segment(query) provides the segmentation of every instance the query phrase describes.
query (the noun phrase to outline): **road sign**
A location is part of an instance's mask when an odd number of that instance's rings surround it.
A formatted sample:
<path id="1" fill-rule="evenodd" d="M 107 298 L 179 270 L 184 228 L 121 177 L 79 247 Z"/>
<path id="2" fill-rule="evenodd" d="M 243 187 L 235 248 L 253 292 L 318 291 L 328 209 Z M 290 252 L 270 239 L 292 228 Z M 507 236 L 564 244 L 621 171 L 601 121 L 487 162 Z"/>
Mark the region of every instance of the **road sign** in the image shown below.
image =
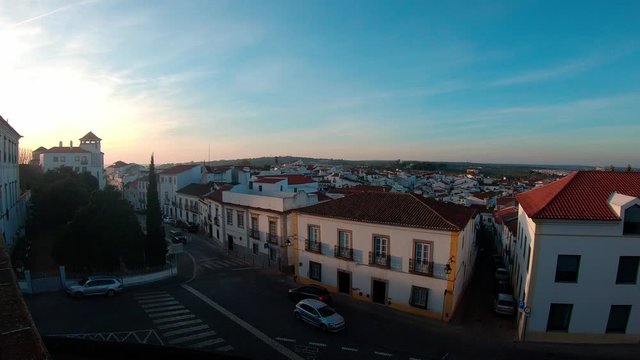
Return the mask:
<path id="1" fill-rule="evenodd" d="M 525 304 L 523 300 L 520 300 L 518 306 L 518 308 L 522 310 L 525 309 Z"/>

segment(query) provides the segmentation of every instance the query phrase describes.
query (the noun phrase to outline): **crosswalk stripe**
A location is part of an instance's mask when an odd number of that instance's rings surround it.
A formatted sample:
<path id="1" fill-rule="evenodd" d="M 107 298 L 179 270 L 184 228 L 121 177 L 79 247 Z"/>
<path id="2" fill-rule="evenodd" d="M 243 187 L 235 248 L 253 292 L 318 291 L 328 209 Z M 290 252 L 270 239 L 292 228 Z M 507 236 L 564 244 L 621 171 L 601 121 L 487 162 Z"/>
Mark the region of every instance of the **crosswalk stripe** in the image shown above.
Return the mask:
<path id="1" fill-rule="evenodd" d="M 187 315 L 184 315 L 167 318 L 157 319 L 153 320 L 155 324 L 156 323 L 162 323 L 169 322 L 173 321 L 186 319 L 195 318 L 195 315 L 191 314 Z"/>
<path id="2" fill-rule="evenodd" d="M 234 346 L 228 345 L 220 347 L 219 347 L 215 349 L 216 351 L 225 352 L 235 349 L 232 347 Z"/>
<path id="3" fill-rule="evenodd" d="M 145 312 L 149 313 L 161 311 L 176 310 L 180 309 L 184 309 L 184 306 L 180 305 L 176 305 L 172 306 L 168 306 L 155 308 L 145 309 Z"/>
<path id="4" fill-rule="evenodd" d="M 172 300 L 174 301 L 166 301 L 157 303 L 141 305 L 142 308 L 145 309 L 156 307 L 160 307 L 164 306 L 175 305 L 179 304 L 179 301 Z"/>
<path id="5" fill-rule="evenodd" d="M 167 294 L 167 292 L 165 291 L 150 291 L 148 292 L 141 292 L 136 294 L 136 296 L 147 296 L 156 295 Z"/>
<path id="6" fill-rule="evenodd" d="M 148 316 L 153 318 L 167 316 L 171 315 L 175 315 L 189 313 L 191 312 L 187 309 L 185 309 L 183 310 L 170 311 L 166 312 L 158 313 L 148 314 Z"/>
<path id="7" fill-rule="evenodd" d="M 149 295 L 137 295 L 133 296 L 138 300 L 142 300 L 151 299 L 162 297 L 169 296 L 171 295 L 168 293 L 161 293 L 163 294 Z"/>
<path id="8" fill-rule="evenodd" d="M 198 319 L 194 319 L 196 320 L 181 321 L 181 322 L 174 323 L 158 326 L 158 330 L 163 330 L 182 326 L 195 324 L 202 323 L 202 321 Z"/>
<path id="9" fill-rule="evenodd" d="M 211 336 L 215 336 L 217 333 L 214 331 L 207 331 L 209 332 L 205 332 L 187 336 L 170 340 L 168 343 L 173 345 L 174 344 L 178 344 L 193 340 L 195 340 L 205 338 Z M 223 341 L 222 339 L 219 340 Z"/>
<path id="10" fill-rule="evenodd" d="M 186 333 L 193 332 L 209 328 L 209 326 L 205 324 L 203 325 L 196 326 L 165 332 L 162 334 L 167 337 L 184 334 Z"/>
<path id="11" fill-rule="evenodd" d="M 216 338 L 214 339 L 208 340 L 198 343 L 191 345 L 191 347 L 200 348 L 202 347 L 214 345 L 225 341 L 221 338 Z"/>
<path id="12" fill-rule="evenodd" d="M 143 304 L 160 302 L 165 301 L 169 301 L 174 300 L 174 298 L 170 296 L 166 296 L 166 297 L 154 299 L 138 300 L 138 303 Z"/>

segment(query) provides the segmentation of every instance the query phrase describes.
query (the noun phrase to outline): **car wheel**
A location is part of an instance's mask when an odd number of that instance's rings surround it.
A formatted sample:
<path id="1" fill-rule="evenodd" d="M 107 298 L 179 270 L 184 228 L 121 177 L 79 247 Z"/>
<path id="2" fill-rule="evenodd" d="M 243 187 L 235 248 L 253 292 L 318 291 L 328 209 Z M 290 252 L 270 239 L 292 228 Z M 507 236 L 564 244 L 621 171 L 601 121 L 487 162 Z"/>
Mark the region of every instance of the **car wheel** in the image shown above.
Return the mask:
<path id="1" fill-rule="evenodd" d="M 74 297 L 79 298 L 83 297 L 84 294 L 81 292 L 75 292 L 74 295 Z"/>
<path id="2" fill-rule="evenodd" d="M 326 325 L 325 324 L 321 324 L 320 326 L 320 330 L 323 332 L 327 332 L 328 329 Z"/>
<path id="3" fill-rule="evenodd" d="M 299 312 L 294 312 L 294 316 L 296 320 L 301 320 L 301 316 Z"/>
<path id="4" fill-rule="evenodd" d="M 115 294 L 114 290 L 108 290 L 106 294 L 107 297 L 113 297 Z"/>

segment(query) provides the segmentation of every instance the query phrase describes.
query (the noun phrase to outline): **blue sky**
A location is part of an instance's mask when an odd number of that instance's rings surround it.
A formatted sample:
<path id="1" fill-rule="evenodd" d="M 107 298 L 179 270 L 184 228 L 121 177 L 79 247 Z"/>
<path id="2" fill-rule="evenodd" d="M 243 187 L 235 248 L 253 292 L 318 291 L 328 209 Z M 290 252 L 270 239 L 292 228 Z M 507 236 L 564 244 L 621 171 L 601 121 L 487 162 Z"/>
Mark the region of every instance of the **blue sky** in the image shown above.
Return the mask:
<path id="1" fill-rule="evenodd" d="M 102 138 L 107 164 L 117 160 L 146 163 L 152 151 L 160 162 L 285 155 L 354 159 L 386 159 L 560 164 L 627 165 L 640 166 L 640 20 L 640 1 L 591 2 L 387 1 L 130 1 L 17 2 L 0 0 L 0 42 L 4 47 L 0 63 L 0 113 L 24 136 L 20 145 L 32 149 L 77 139 L 90 130 Z"/>

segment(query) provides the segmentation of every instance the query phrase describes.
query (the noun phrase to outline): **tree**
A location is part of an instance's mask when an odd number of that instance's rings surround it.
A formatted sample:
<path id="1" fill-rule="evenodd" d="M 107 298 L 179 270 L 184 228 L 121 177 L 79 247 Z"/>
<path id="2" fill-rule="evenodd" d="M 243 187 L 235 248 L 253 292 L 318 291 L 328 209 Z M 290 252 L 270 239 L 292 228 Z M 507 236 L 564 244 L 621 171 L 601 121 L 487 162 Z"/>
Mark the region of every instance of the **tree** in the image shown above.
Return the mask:
<path id="1" fill-rule="evenodd" d="M 127 201 L 122 199 L 121 195 L 113 186 L 109 186 L 103 191 L 97 191 L 92 194 L 89 203 L 78 210 L 73 219 L 66 227 L 54 247 L 54 255 L 58 263 L 64 264 L 74 271 L 89 272 L 112 271 L 118 270 L 122 264 L 130 268 L 141 268 L 144 261 L 144 235 L 132 207 Z"/>
<path id="2" fill-rule="evenodd" d="M 632 172 L 633 170 L 632 166 L 629 164 L 627 164 L 626 171 L 627 172 Z"/>
<path id="3" fill-rule="evenodd" d="M 167 244 L 166 246 L 164 227 L 162 223 L 162 217 L 158 195 L 157 184 L 157 178 L 154 163 L 154 157 L 152 153 L 149 169 L 149 181 L 147 193 L 147 204 L 146 225 L 147 231 L 145 245 L 146 264 L 149 266 L 160 266 L 165 264 L 166 260 Z"/>
<path id="4" fill-rule="evenodd" d="M 28 148 L 20 148 L 19 151 L 18 163 L 21 164 L 28 164 L 32 159 L 32 150 Z"/>
<path id="5" fill-rule="evenodd" d="M 608 171 L 615 172 L 615 166 L 613 165 L 609 165 L 607 168 Z"/>

